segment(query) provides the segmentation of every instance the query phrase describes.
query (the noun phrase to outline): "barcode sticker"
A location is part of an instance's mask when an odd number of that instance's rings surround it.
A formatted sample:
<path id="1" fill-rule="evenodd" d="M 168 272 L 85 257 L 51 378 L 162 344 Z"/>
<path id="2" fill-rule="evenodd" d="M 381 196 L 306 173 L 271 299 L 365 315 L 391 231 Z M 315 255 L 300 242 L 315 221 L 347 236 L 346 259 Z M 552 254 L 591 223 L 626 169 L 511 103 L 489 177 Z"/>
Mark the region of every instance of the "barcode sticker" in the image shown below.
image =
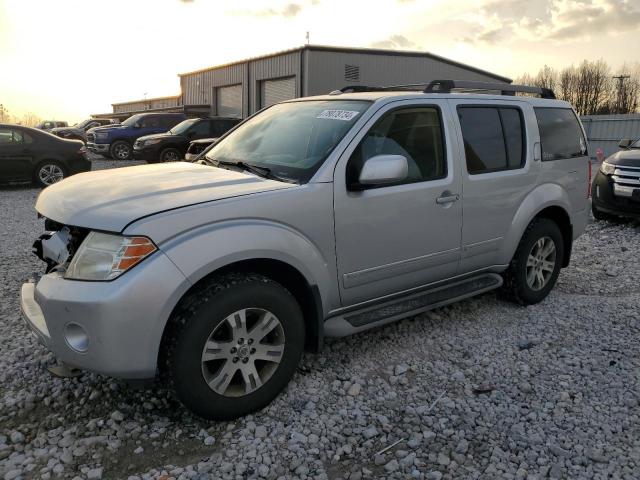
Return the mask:
<path id="1" fill-rule="evenodd" d="M 339 120 L 344 121 L 350 121 L 360 113 L 356 111 L 339 110 L 333 109 L 331 110 L 325 110 L 320 113 L 316 118 L 327 119 Z"/>

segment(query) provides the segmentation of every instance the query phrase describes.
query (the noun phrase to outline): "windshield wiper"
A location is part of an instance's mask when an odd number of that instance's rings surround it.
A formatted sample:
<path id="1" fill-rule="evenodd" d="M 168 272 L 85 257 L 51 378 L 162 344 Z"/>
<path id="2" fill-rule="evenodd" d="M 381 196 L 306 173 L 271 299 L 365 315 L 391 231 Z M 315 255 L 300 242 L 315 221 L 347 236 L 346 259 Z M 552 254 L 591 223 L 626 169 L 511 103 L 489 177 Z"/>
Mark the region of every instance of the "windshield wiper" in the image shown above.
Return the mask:
<path id="1" fill-rule="evenodd" d="M 290 183 L 298 183 L 291 179 L 282 177 L 272 174 L 270 168 L 255 165 L 242 161 L 231 161 L 211 159 L 204 157 L 204 160 L 214 166 L 224 166 L 237 167 L 243 170 L 248 171 L 260 177 Z"/>

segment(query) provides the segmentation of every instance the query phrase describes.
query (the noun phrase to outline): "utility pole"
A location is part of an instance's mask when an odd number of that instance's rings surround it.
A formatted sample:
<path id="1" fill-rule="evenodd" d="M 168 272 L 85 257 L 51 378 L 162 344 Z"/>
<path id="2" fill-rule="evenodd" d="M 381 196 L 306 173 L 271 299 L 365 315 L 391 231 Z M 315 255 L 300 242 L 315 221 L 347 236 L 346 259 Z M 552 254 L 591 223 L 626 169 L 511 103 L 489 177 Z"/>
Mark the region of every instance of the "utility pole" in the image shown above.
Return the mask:
<path id="1" fill-rule="evenodd" d="M 622 113 L 622 103 L 623 95 L 624 81 L 630 78 L 630 75 L 624 75 L 622 74 L 617 76 L 613 76 L 612 78 L 617 80 L 618 82 L 617 102 L 616 109 L 616 113 Z"/>

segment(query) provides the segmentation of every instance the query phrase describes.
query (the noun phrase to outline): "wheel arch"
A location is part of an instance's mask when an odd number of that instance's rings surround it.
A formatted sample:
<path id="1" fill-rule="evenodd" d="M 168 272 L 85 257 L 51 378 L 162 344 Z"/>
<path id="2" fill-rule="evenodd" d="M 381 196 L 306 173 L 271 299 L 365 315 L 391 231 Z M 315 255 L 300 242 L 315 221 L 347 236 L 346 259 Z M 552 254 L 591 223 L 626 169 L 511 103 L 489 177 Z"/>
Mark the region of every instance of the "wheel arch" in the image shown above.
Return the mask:
<path id="1" fill-rule="evenodd" d="M 320 291 L 316 285 L 312 285 L 301 271 L 289 263 L 278 259 L 266 258 L 252 258 L 231 262 L 208 273 L 192 284 L 182 295 L 175 305 L 169 318 L 164 326 L 157 354 L 157 361 L 159 366 L 160 360 L 170 327 L 171 319 L 186 299 L 216 277 L 229 273 L 250 273 L 263 275 L 279 283 L 292 294 L 301 307 L 305 324 L 305 350 L 313 352 L 321 351 L 324 336 L 323 331 L 323 322 L 324 318 Z"/>
<path id="2" fill-rule="evenodd" d="M 527 228 L 535 219 L 546 218 L 555 222 L 561 230 L 565 255 L 563 260 L 562 267 L 568 266 L 570 259 L 573 240 L 573 231 L 572 218 L 570 212 L 572 211 L 570 199 L 566 191 L 560 186 L 556 184 L 544 184 L 531 191 L 521 204 L 512 220 L 511 227 L 506 236 L 501 257 L 506 265 L 513 257 L 522 238 Z"/>

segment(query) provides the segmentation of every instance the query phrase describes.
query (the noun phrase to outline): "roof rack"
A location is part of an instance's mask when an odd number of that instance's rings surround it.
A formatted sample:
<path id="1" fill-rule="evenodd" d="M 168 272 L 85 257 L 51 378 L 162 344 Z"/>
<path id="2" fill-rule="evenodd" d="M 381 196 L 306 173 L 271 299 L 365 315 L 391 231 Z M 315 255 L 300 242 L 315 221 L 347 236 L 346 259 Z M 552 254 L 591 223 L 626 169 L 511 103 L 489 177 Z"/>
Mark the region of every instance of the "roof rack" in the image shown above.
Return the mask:
<path id="1" fill-rule="evenodd" d="M 539 94 L 541 98 L 553 99 L 557 98 L 552 90 L 547 88 L 501 83 L 453 80 L 435 80 L 428 83 L 423 83 L 387 86 L 376 86 L 354 85 L 346 86 L 330 94 L 385 91 L 421 91 L 424 93 L 450 93 L 455 89 L 471 91 L 475 91 L 478 93 L 486 93 L 494 91 L 498 91 L 500 95 L 514 96 L 516 92 L 521 93 Z"/>
<path id="2" fill-rule="evenodd" d="M 499 91 L 501 95 L 506 95 L 513 96 L 516 92 L 523 93 L 538 94 L 542 98 L 555 99 L 556 97 L 552 89 L 547 88 L 527 86 L 523 85 L 507 84 L 488 82 L 471 81 L 449 80 L 434 80 L 428 84 L 423 93 L 449 93 L 454 89 L 472 90 Z"/>

